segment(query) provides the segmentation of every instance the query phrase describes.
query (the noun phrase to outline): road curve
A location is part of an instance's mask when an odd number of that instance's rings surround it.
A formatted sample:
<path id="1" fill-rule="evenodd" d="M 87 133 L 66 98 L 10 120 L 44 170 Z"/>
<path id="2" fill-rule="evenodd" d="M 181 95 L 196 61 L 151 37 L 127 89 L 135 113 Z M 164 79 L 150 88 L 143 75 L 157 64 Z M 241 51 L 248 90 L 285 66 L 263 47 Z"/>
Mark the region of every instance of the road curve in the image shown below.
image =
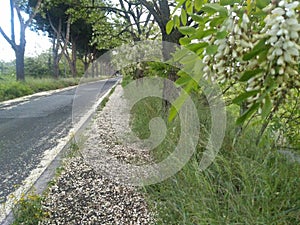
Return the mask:
<path id="1" fill-rule="evenodd" d="M 45 151 L 53 148 L 57 145 L 59 140 L 67 136 L 72 127 L 72 121 L 80 120 L 80 116 L 84 114 L 88 109 L 93 101 L 100 97 L 116 83 L 118 79 L 111 79 L 104 81 L 99 81 L 82 85 L 67 90 L 61 91 L 48 95 L 32 97 L 20 102 L 13 102 L 10 104 L 0 104 L 0 197 L 0 204 L 5 203 L 9 194 L 15 191 L 29 175 L 31 171 L 35 169 L 40 163 Z"/>

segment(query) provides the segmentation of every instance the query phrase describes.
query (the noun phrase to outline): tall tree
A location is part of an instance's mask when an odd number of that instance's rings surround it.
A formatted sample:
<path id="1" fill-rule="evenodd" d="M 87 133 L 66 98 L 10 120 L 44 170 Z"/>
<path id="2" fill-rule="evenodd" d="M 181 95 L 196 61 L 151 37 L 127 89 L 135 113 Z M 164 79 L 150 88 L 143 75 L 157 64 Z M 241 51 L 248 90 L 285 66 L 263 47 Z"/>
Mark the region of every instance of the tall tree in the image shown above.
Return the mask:
<path id="1" fill-rule="evenodd" d="M 43 8 L 40 13 L 37 14 L 34 22 L 32 25 L 32 29 L 37 30 L 41 30 L 48 33 L 48 35 L 52 40 L 52 56 L 53 76 L 58 79 L 59 76 L 59 63 L 61 59 L 67 50 L 70 44 L 71 19 L 71 16 L 67 14 L 67 10 L 71 7 L 67 4 L 58 2 L 58 1 L 52 2 L 48 1 Z"/>
<path id="2" fill-rule="evenodd" d="M 10 0 L 10 12 L 11 16 L 10 25 L 11 31 L 10 36 L 3 30 L 1 26 L 0 27 L 0 32 L 8 43 L 10 44 L 15 53 L 16 59 L 16 79 L 21 81 L 25 81 L 24 64 L 24 60 L 26 41 L 25 32 L 28 26 L 29 26 L 36 15 L 41 6 L 42 0 L 37 0 L 35 6 L 32 8 L 29 7 L 29 2 L 23 4 L 27 4 L 28 5 L 23 5 L 18 2 L 19 1 L 14 0 Z M 17 43 L 15 35 L 16 31 L 15 20 L 15 14 L 16 13 L 18 18 L 20 29 L 19 38 L 19 42 Z M 26 21 L 21 13 L 26 8 L 29 13 L 29 17 Z"/>

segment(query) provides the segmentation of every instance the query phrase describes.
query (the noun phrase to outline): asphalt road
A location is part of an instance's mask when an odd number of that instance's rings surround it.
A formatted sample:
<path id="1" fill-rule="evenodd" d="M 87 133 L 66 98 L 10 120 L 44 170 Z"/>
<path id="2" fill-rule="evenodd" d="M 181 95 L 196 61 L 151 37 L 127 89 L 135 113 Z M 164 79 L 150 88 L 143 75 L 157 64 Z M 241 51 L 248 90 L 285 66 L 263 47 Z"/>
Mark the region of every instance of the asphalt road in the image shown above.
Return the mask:
<path id="1" fill-rule="evenodd" d="M 88 111 L 89 107 L 111 87 L 118 79 L 112 79 L 107 81 L 102 81 L 81 85 L 77 88 L 54 93 L 49 95 L 33 97 L 23 101 L 6 105 L 0 104 L 0 204 L 5 202 L 8 195 L 18 188 L 30 173 L 34 169 L 39 165 L 45 151 L 55 147 L 60 139 L 67 136 L 73 124 L 79 120 L 81 116 Z"/>

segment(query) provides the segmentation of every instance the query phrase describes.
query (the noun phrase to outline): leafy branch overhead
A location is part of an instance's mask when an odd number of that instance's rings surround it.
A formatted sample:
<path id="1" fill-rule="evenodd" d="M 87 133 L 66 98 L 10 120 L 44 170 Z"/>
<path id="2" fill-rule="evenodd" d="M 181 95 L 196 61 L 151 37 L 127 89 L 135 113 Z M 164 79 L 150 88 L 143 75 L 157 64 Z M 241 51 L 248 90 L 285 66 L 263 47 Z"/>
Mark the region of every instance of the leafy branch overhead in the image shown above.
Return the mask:
<path id="1" fill-rule="evenodd" d="M 211 82 L 218 82 L 224 90 L 237 89 L 243 92 L 239 94 L 233 94 L 232 103 L 239 105 L 242 113 L 237 120 L 237 124 L 242 124 L 256 115 L 260 115 L 262 119 L 272 118 L 275 112 L 279 110 L 281 106 L 289 101 L 300 87 L 299 62 L 300 42 L 299 1 L 284 0 L 271 2 L 262 0 L 250 1 L 223 0 L 212 3 L 208 1 L 188 0 L 177 0 L 177 7 L 172 18 L 166 26 L 167 32 L 177 29 L 185 36 L 180 39 L 180 44 L 194 52 L 204 65 L 202 77 Z M 189 86 L 186 81 L 184 87 Z M 187 24 L 189 20 L 194 22 Z M 192 76 L 189 82 L 193 82 Z"/>

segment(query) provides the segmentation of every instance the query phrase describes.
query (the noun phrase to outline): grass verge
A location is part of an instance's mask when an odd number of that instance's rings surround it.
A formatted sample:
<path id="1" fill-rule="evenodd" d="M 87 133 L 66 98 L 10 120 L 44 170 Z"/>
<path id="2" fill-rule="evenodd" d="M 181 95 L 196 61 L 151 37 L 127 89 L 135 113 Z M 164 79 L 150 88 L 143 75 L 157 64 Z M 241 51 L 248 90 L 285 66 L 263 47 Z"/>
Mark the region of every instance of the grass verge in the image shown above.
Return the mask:
<path id="1" fill-rule="evenodd" d="M 36 79 L 28 77 L 25 82 L 19 82 L 14 80 L 14 79 L 7 77 L 2 77 L 1 81 L 0 82 L 0 101 L 3 101 L 20 97 L 36 93 L 38 92 L 51 90 L 77 85 L 79 81 L 79 79 L 68 78 L 64 78 L 56 80 L 50 78 Z"/>
<path id="2" fill-rule="evenodd" d="M 97 111 L 102 111 L 102 110 L 106 105 L 109 100 L 110 95 L 111 96 L 115 89 L 115 88 L 116 87 L 112 88 L 108 95 L 104 98 L 100 104 L 97 109 Z"/>
<path id="3" fill-rule="evenodd" d="M 0 80 L 0 102 L 3 101 L 12 99 L 44 91 L 53 90 L 71 86 L 79 85 L 77 84 L 81 83 L 85 83 L 104 79 L 108 79 L 110 77 L 106 77 L 86 78 L 62 78 L 58 79 L 46 78 L 41 78 L 43 79 L 28 77 L 26 78 L 26 82 L 21 82 L 15 81 L 15 77 L 2 76 Z"/>
<path id="4" fill-rule="evenodd" d="M 235 134 L 234 117 L 228 112 L 227 130 L 223 145 L 212 165 L 202 172 L 199 169 L 199 163 L 207 142 L 210 126 L 210 116 L 207 108 L 198 101 L 197 106 L 201 125 L 200 140 L 195 154 L 182 170 L 170 178 L 160 183 L 144 187 L 149 203 L 157 213 L 156 224 L 260 224 L 300 224 L 300 165 L 289 161 L 282 155 L 272 148 L 272 140 L 265 137 L 260 146 L 255 146 L 255 139 L 258 131 L 253 127 L 246 130 L 236 143 L 232 145 Z M 146 138 L 150 135 L 148 125 L 151 118 L 161 115 L 161 100 L 154 98 L 148 98 L 135 105 L 132 111 L 132 127 L 135 133 L 141 138 Z M 168 124 L 167 136 L 162 144 L 151 152 L 156 161 L 161 161 L 171 153 L 176 145 L 180 132 L 178 119 Z"/>

